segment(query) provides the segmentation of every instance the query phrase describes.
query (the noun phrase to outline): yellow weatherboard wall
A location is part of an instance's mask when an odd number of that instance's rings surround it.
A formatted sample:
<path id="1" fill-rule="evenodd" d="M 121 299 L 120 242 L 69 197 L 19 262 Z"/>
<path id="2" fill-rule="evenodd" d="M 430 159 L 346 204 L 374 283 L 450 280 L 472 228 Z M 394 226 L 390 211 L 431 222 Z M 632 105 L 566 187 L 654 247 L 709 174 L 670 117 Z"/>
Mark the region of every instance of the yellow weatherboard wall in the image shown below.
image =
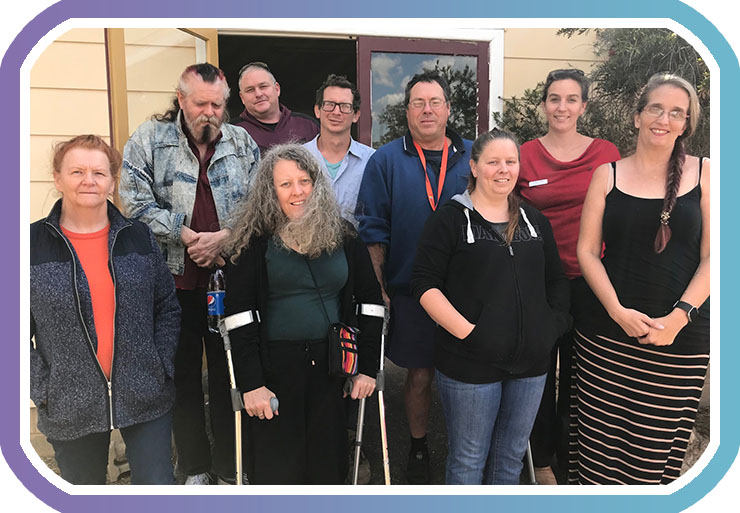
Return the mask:
<path id="1" fill-rule="evenodd" d="M 196 62 L 196 38 L 178 29 L 125 29 L 127 86 L 128 90 L 128 113 L 129 134 L 133 133 L 138 126 L 154 114 L 165 112 L 169 107 L 173 98 L 178 78 L 186 67 Z"/>
<path id="2" fill-rule="evenodd" d="M 51 165 L 51 153 L 54 144 L 84 133 L 100 135 L 110 142 L 110 119 L 104 29 L 73 29 L 61 36 L 45 49 L 31 70 L 30 83 L 30 153 L 30 219 L 34 221 L 46 215 L 58 197 L 53 185 Z M 164 112 L 169 106 L 174 94 L 177 78 L 184 68 L 196 61 L 196 43 L 194 37 L 178 29 L 124 29 L 125 45 L 129 134 L 153 114 Z"/>
<path id="3" fill-rule="evenodd" d="M 51 149 L 55 143 L 82 133 L 93 133 L 108 138 L 109 134 L 108 103 L 104 35 L 103 29 L 74 29 L 66 33 L 51 44 L 40 56 L 30 72 L 30 181 L 30 216 L 32 221 L 46 215 L 58 197 L 54 188 L 51 172 Z"/>
<path id="4" fill-rule="evenodd" d="M 556 35 L 558 29 L 506 29 L 504 33 L 504 98 L 508 99 L 514 96 L 520 97 L 525 89 L 532 89 L 540 82 L 544 82 L 548 72 L 554 69 L 577 67 L 588 73 L 598 60 L 593 52 L 594 32 L 592 31 L 584 35 L 569 37 Z"/>

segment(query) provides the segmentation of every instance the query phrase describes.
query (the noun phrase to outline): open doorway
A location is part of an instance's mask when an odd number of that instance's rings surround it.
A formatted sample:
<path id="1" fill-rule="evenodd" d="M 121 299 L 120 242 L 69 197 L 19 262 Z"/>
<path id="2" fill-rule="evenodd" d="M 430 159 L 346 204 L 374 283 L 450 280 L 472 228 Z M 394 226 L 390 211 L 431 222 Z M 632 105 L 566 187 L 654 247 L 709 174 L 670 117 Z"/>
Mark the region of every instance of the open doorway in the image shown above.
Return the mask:
<path id="1" fill-rule="evenodd" d="M 357 55 L 356 40 L 352 38 L 343 38 L 329 39 L 222 34 L 218 35 L 219 65 L 226 75 L 232 93 L 227 108 L 232 119 L 237 118 L 244 109 L 238 94 L 238 72 L 244 64 L 255 61 L 265 62 L 270 68 L 281 87 L 280 102 L 291 110 L 314 118 L 313 109 L 316 91 L 330 73 L 344 75 L 352 82 L 357 83 Z"/>

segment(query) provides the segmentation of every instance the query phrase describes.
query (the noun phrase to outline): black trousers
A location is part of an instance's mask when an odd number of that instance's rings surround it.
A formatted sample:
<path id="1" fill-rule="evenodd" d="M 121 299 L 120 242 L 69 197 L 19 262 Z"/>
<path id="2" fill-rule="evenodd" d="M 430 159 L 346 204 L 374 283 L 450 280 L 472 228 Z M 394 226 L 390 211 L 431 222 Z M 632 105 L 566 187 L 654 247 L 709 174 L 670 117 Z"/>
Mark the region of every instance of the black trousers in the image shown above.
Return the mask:
<path id="1" fill-rule="evenodd" d="M 235 474 L 234 419 L 230 396 L 230 386 L 224 347 L 220 335 L 211 333 L 207 325 L 206 293 L 205 289 L 187 290 L 177 289 L 177 296 L 182 308 L 181 333 L 175 359 L 175 376 L 176 400 L 174 409 L 173 428 L 178 458 L 178 468 L 181 473 L 191 475 L 212 471 L 222 477 L 233 478 Z M 206 430 L 204 399 L 202 388 L 202 357 L 204 344 L 205 346 L 208 374 L 208 394 L 210 427 L 214 442 L 213 454 Z"/>
<path id="2" fill-rule="evenodd" d="M 348 458 L 346 403 L 342 398 L 342 390 L 345 379 L 328 377 L 328 344 L 325 340 L 317 341 L 269 341 L 269 368 L 266 372 L 267 387 L 277 396 L 280 404 L 279 414 L 268 421 L 252 417 L 247 420 L 249 459 L 248 473 L 251 484 L 343 484 L 347 474 Z"/>
<path id="3" fill-rule="evenodd" d="M 550 466 L 556 455 L 559 471 L 566 472 L 568 463 L 569 419 L 570 406 L 576 400 L 571 395 L 571 383 L 575 376 L 575 365 L 573 347 L 574 331 L 571 330 L 560 338 L 557 342 L 551 356 L 551 364 L 541 402 L 530 439 L 534 466 L 539 467 Z M 589 302 L 587 295 L 591 293 L 584 278 L 580 277 L 571 280 L 571 313 L 575 320 L 584 315 L 584 309 Z M 560 362 L 559 370 L 557 367 L 558 355 Z"/>

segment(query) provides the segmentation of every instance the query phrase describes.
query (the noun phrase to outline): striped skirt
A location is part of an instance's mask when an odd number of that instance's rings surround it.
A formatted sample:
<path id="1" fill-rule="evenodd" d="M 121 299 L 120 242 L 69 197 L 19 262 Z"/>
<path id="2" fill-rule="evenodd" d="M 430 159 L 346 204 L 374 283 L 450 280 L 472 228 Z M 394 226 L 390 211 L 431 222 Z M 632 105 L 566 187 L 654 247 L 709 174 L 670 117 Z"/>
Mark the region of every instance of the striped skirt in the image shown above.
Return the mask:
<path id="1" fill-rule="evenodd" d="M 571 413 L 571 436 L 569 478 L 570 484 L 666 484 L 678 479 L 696 416 L 710 354 L 688 355 L 669 354 L 664 351 L 656 351 L 654 346 L 641 346 L 575 331 L 575 348 L 576 375 L 572 392 L 577 398 Z"/>

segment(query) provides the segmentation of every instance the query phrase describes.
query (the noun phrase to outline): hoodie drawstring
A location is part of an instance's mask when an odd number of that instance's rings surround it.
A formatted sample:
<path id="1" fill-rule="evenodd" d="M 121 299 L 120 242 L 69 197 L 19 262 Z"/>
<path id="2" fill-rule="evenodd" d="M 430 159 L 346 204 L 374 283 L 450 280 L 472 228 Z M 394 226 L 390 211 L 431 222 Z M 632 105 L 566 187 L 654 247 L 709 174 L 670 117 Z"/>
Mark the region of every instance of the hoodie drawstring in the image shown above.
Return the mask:
<path id="1" fill-rule="evenodd" d="M 470 244 L 474 243 L 474 238 L 471 225 L 471 221 L 469 215 L 469 209 L 465 207 L 464 211 L 467 221 L 467 243 Z"/>
<path id="2" fill-rule="evenodd" d="M 527 224 L 530 234 L 532 238 L 536 238 L 537 234 L 533 226 L 530 222 L 524 210 L 520 206 L 520 211 L 526 224 Z"/>

